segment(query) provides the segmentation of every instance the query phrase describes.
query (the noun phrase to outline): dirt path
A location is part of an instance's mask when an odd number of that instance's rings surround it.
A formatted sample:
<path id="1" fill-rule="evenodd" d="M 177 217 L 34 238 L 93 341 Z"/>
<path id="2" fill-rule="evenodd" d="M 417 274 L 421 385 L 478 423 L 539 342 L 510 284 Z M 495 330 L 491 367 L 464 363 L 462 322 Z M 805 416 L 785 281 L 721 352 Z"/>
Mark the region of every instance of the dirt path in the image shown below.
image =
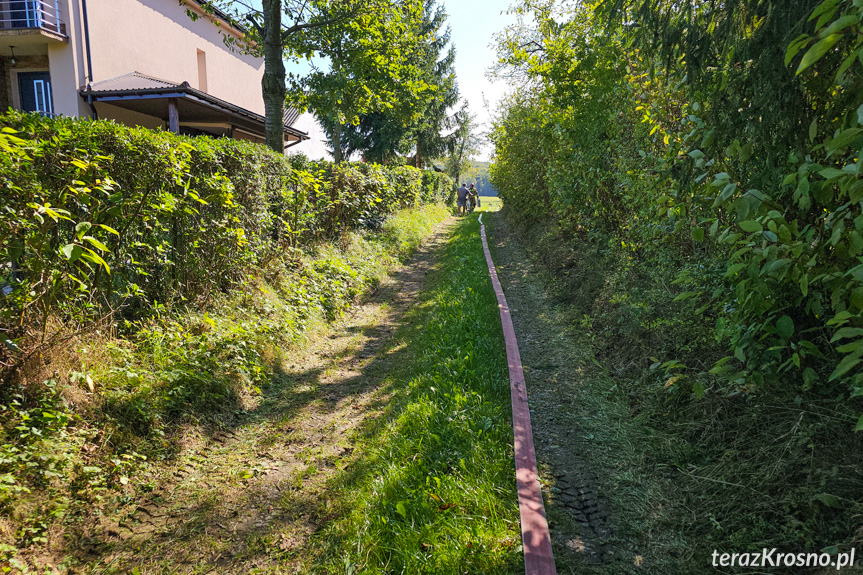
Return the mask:
<path id="1" fill-rule="evenodd" d="M 637 552 L 628 543 L 619 539 L 615 532 L 615 519 L 611 512 L 610 495 L 589 467 L 581 454 L 594 447 L 581 429 L 580 421 L 592 415 L 579 405 L 579 375 L 586 358 L 569 331 L 572 327 L 558 315 L 539 270 L 535 268 L 502 214 L 498 212 L 485 216 L 491 250 L 511 311 L 524 369 L 541 480 L 545 493 L 556 562 L 560 573 L 589 573 L 594 565 L 600 573 L 607 569 L 616 572 L 638 564 Z"/>
<path id="2" fill-rule="evenodd" d="M 388 398 L 378 390 L 387 374 L 387 352 L 400 345 L 393 338 L 406 310 L 414 303 L 454 221 L 450 220 L 441 225 L 408 264 L 390 275 L 364 303 L 358 305 L 325 333 L 311 339 L 302 351 L 286 360 L 283 370 L 250 410 L 245 424 L 233 430 L 208 437 L 189 431 L 183 455 L 175 469 L 153 481 L 151 493 L 126 515 L 104 518 L 79 542 L 78 573 L 129 573 L 136 567 L 139 573 L 289 573 L 300 567 L 312 534 L 336 517 L 328 494 L 332 477 L 352 463 L 352 435 L 363 423 L 381 413 Z"/>

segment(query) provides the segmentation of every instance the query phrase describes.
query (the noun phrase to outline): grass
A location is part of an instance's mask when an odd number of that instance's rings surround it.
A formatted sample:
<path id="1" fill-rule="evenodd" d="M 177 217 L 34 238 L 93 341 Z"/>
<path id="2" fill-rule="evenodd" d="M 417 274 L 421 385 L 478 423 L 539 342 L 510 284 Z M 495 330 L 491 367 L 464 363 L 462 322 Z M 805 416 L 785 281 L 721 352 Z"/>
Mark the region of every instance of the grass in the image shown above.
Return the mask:
<path id="1" fill-rule="evenodd" d="M 359 462 L 336 480 L 333 491 L 339 499 L 336 505 L 345 516 L 319 534 L 320 554 L 308 569 L 324 573 L 515 573 L 523 569 L 512 459 L 508 376 L 497 305 L 484 262 L 476 216 L 460 220 L 431 278 L 421 305 L 413 309 L 396 339 L 409 343 L 395 358 L 386 393 L 392 393 L 388 415 L 367 428 L 358 443 Z"/>
<path id="2" fill-rule="evenodd" d="M 581 455 L 597 478 L 600 493 L 612 504 L 615 535 L 641 557 L 641 566 L 612 564 L 604 566 L 565 565 L 561 572 L 610 574 L 647 572 L 667 575 L 709 571 L 711 550 L 744 552 L 776 547 L 784 552 L 848 551 L 863 541 L 859 520 L 863 504 L 859 490 L 861 436 L 853 434 L 854 407 L 822 390 L 764 390 L 756 394 L 729 394 L 707 379 L 703 397 L 698 397 L 691 388 L 668 386 L 663 370 L 650 369 L 655 357 L 665 360 L 687 352 L 686 360 L 710 362 L 712 325 L 698 316 L 686 316 L 685 309 L 663 285 L 664 269 L 643 270 L 634 264 L 602 257 L 597 248 L 575 237 L 563 237 L 553 225 L 535 225 L 508 239 L 522 243 L 535 267 L 525 281 L 547 300 L 548 309 L 535 314 L 539 332 L 548 333 L 561 369 L 558 395 L 576 406 L 555 423 L 575 430 L 582 439 L 570 448 Z M 551 512 L 552 521 L 566 522 L 565 514 Z M 515 227 L 516 214 L 505 214 Z"/>
<path id="3" fill-rule="evenodd" d="M 475 210 L 481 212 L 488 211 L 499 211 L 503 205 L 502 201 L 499 197 L 495 196 L 481 196 L 480 199 L 481 205 Z"/>
<path id="4" fill-rule="evenodd" d="M 320 245 L 310 252 L 290 254 L 250 277 L 244 289 L 227 295 L 206 310 L 164 310 L 162 315 L 145 323 L 121 325 L 119 337 L 100 332 L 72 342 L 46 360 L 46 384 L 3 388 L 0 409 L 0 567 L 26 572 L 65 545 L 64 540 L 89 520 L 128 505 L 151 490 L 161 475 L 170 474 L 174 463 L 185 458 L 186 438 L 238 427 L 265 399 L 266 389 L 281 375 L 284 363 L 303 346 L 309 335 L 320 331 L 410 255 L 439 222 L 448 217 L 449 209 L 439 205 L 406 210 L 388 219 L 378 232 L 346 233 L 338 242 Z"/>

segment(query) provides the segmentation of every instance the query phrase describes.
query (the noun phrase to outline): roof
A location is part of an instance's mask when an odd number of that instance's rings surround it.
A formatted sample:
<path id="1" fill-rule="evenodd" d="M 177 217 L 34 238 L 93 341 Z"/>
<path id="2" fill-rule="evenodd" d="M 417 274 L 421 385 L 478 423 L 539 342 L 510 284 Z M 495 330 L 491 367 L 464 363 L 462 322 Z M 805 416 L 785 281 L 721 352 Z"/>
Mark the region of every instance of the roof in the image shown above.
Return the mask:
<path id="1" fill-rule="evenodd" d="M 183 85 L 171 81 L 163 80 L 134 71 L 120 76 L 94 83 L 89 87 L 94 91 L 129 91 L 153 89 L 166 88 L 176 88 Z"/>
<path id="2" fill-rule="evenodd" d="M 283 119 L 286 126 L 292 126 L 296 122 L 300 115 L 299 109 L 290 106 L 285 108 L 284 115 Z"/>
<path id="3" fill-rule="evenodd" d="M 135 71 L 126 74 L 91 84 L 79 92 L 82 96 L 93 101 L 112 101 L 159 97 L 168 98 L 186 98 L 213 107 L 219 108 L 232 115 L 241 117 L 256 124 L 265 124 L 265 117 L 248 110 L 191 87 L 188 82 L 176 82 L 157 78 Z M 290 126 L 300 114 L 293 108 L 286 108 L 284 118 L 284 133 L 302 140 L 309 138 L 306 133 Z"/>
<path id="4" fill-rule="evenodd" d="M 206 13 L 211 11 L 213 15 L 223 21 L 243 34 L 248 34 L 246 28 L 240 23 L 235 20 L 229 15 L 217 7 L 209 0 L 190 0 L 195 4 L 200 7 L 200 9 Z M 181 4 L 186 3 L 181 0 Z"/>

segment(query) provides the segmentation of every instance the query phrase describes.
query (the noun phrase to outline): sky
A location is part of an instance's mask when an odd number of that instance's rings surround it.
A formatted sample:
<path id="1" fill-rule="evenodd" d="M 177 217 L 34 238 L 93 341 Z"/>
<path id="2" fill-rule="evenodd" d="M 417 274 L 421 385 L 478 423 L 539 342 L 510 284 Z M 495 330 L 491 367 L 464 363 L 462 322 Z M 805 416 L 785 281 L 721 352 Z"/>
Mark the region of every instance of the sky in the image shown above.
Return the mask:
<path id="1" fill-rule="evenodd" d="M 500 80 L 494 82 L 487 78 L 486 71 L 495 64 L 497 58 L 493 35 L 503 30 L 506 26 L 515 22 L 515 16 L 505 14 L 511 0 L 438 0 L 448 14 L 448 20 L 452 33 L 451 41 L 456 49 L 456 60 L 455 65 L 461 98 L 468 101 L 470 112 L 475 115 L 480 129 L 486 130 L 490 129 L 491 116 L 507 89 L 506 84 Z M 308 70 L 308 63 L 288 64 L 288 70 L 297 73 L 302 73 Z M 491 146 L 487 145 L 481 150 L 478 159 L 488 161 L 491 151 Z M 251 0 L 254 4 L 259 5 L 261 0 Z M 484 104 L 483 97 L 488 101 L 488 110 Z"/>
<path id="2" fill-rule="evenodd" d="M 452 42 L 456 48 L 456 70 L 461 96 L 468 101 L 471 113 L 476 114 L 478 123 L 485 124 L 485 128 L 490 128 L 490 114 L 483 104 L 483 94 L 488 101 L 491 111 L 495 110 L 499 101 L 508 89 L 503 81 L 493 82 L 486 77 L 486 72 L 496 61 L 496 50 L 493 45 L 493 36 L 515 21 L 515 16 L 505 14 L 510 0 L 440 0 L 449 16 L 449 21 L 452 31 Z M 480 159 L 487 160 L 491 150 L 487 145 L 480 155 Z"/>

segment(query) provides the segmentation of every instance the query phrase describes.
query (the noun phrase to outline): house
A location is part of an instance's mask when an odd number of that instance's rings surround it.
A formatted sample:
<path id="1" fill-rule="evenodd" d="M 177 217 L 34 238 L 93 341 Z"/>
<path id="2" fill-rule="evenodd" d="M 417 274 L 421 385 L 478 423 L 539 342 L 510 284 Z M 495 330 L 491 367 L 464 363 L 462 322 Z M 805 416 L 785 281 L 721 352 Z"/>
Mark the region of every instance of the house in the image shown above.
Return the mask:
<path id="1" fill-rule="evenodd" d="M 228 48 L 223 38 L 243 39 L 243 30 L 232 25 L 224 13 L 207 14 L 196 0 L 0 0 L 0 111 L 9 108 L 58 115 L 111 119 L 121 123 L 191 135 L 223 136 L 264 142 L 264 104 L 261 92 L 264 59 Z M 304 132 L 285 123 L 286 148 L 309 138 Z M 289 110 L 285 118 L 297 116 Z M 191 19 L 187 10 L 199 17 Z"/>
<path id="2" fill-rule="evenodd" d="M 290 121 L 285 121 L 291 126 L 307 134 L 309 138 L 298 143 L 290 148 L 289 153 L 301 153 L 311 160 L 327 160 L 332 158 L 331 149 L 327 135 L 317 118 L 313 113 L 308 111 L 301 114 L 293 112 L 295 115 L 290 117 Z"/>

